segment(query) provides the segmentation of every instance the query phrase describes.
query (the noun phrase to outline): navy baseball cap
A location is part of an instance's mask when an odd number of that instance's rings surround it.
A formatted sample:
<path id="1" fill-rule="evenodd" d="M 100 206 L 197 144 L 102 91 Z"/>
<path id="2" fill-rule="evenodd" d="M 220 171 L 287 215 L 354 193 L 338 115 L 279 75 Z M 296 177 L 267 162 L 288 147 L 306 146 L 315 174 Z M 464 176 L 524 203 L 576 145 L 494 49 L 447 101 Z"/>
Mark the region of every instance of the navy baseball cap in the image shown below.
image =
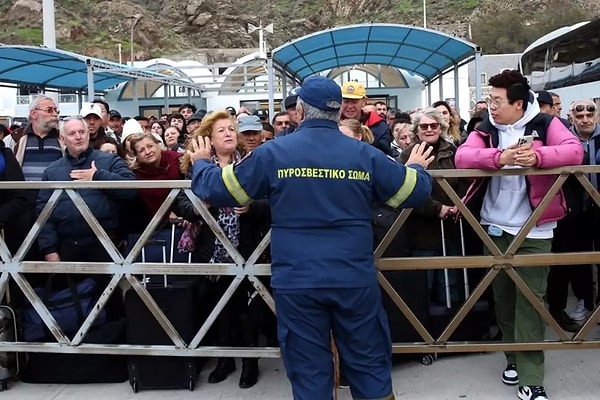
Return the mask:
<path id="1" fill-rule="evenodd" d="M 268 119 L 268 114 L 265 110 L 259 109 L 258 109 L 253 112 L 253 115 L 258 117 L 261 119 Z"/>
<path id="2" fill-rule="evenodd" d="M 341 108 L 342 98 L 341 88 L 336 82 L 328 78 L 320 76 L 311 76 L 305 80 L 298 92 L 298 96 L 305 102 L 310 105 L 324 111 L 337 111 Z"/>

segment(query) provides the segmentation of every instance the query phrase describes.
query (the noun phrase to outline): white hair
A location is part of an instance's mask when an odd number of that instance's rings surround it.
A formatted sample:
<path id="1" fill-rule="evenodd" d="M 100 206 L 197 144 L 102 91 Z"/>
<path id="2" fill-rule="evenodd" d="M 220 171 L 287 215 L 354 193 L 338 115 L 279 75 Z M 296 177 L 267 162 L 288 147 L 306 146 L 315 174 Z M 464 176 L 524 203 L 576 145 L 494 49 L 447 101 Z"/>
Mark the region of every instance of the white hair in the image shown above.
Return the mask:
<path id="1" fill-rule="evenodd" d="M 323 119 L 333 121 L 339 124 L 340 116 L 340 111 L 324 111 L 309 104 L 304 101 L 299 97 L 297 98 L 296 111 L 300 107 L 302 107 L 304 111 L 304 120 Z"/>
<path id="2" fill-rule="evenodd" d="M 60 121 L 59 126 L 59 135 L 62 136 L 66 133 L 65 131 L 65 127 L 66 123 L 75 120 L 81 121 L 84 127 L 84 129 L 87 133 L 87 124 L 84 118 L 79 116 L 73 116 L 75 117 L 70 117 Z"/>

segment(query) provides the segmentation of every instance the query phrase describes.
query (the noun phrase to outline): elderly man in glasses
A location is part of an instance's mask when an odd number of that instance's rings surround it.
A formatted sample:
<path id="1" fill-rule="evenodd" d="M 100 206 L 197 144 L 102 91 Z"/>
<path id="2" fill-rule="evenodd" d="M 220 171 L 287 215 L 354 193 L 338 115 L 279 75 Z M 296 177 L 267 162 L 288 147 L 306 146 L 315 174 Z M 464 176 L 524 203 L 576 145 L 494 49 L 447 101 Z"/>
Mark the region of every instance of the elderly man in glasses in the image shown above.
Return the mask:
<path id="1" fill-rule="evenodd" d="M 25 133 L 17 142 L 10 146 L 22 168 L 23 174 L 26 181 L 40 181 L 45 170 L 51 163 L 63 157 L 63 147 L 59 140 L 57 128 L 59 111 L 53 98 L 42 95 L 34 98 L 29 106 L 29 123 L 25 129 Z M 28 207 L 21 217 L 22 227 L 27 230 L 33 225 L 33 211 L 35 207 L 38 190 L 27 190 Z M 38 260 L 37 247 L 33 245 L 25 259 L 30 260 Z"/>
<path id="2" fill-rule="evenodd" d="M 27 181 L 40 181 L 42 174 L 48 164 L 62 157 L 62 148 L 58 139 L 58 134 L 57 130 L 59 110 L 53 98 L 42 95 L 33 99 L 29 106 L 29 123 L 26 129 L 25 134 L 12 148 L 20 165 L 22 166 L 23 172 Z"/>
<path id="3" fill-rule="evenodd" d="M 568 201 L 569 211 L 566 218 L 558 222 L 552 248 L 553 252 L 593 251 L 597 236 L 595 228 L 599 219 L 598 207 L 581 186 L 574 177 L 569 177 L 563 188 Z M 567 304 L 569 282 L 577 301 L 573 310 L 568 314 L 568 318 L 577 327 L 572 331 L 577 331 L 579 327 L 578 323 L 582 323 L 594 308 L 593 270 L 591 264 L 568 266 L 552 266 L 548 279 L 547 299 L 551 313 L 566 315 L 565 309 Z M 598 110 L 596 104 L 590 100 L 580 100 L 574 102 L 570 110 L 570 116 L 573 123 L 571 129 L 574 134 L 582 143 L 584 152 L 583 164 L 590 165 L 597 165 L 600 161 L 600 125 L 598 121 Z M 596 174 L 591 174 L 589 178 L 594 187 L 598 189 L 598 179 Z"/>

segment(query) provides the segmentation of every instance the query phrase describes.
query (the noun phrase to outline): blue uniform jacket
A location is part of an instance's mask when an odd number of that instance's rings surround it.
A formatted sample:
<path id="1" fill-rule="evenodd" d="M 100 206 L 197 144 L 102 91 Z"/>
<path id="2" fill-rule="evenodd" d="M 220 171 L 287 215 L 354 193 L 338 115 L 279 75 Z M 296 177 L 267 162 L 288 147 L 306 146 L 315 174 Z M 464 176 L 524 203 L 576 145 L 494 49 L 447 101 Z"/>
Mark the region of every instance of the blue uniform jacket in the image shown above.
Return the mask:
<path id="1" fill-rule="evenodd" d="M 38 242 L 40 250 L 43 255 L 58 251 L 58 241 L 77 241 L 82 244 L 91 243 L 95 240 L 96 236 L 65 192 L 60 197 L 54 210 L 38 236 Z M 93 160 L 97 169 L 93 177 L 93 181 L 104 180 L 135 180 L 135 176 L 122 159 L 115 155 L 90 148 L 76 159 L 67 153 L 64 157 L 50 164 L 45 171 L 42 178 L 43 181 L 71 181 L 70 172 L 76 169 L 89 169 Z M 135 198 L 136 191 L 132 189 L 120 189 L 116 190 L 104 189 L 85 189 L 77 191 L 101 225 L 109 234 L 118 228 L 119 201 Z M 37 214 L 39 214 L 50 198 L 53 190 L 40 190 L 37 203 Z"/>
<path id="2" fill-rule="evenodd" d="M 269 197 L 272 219 L 271 253 L 272 257 L 272 287 L 279 289 L 329 288 L 340 287 L 367 287 L 377 281 L 372 248 L 371 201 L 378 201 L 394 207 L 413 207 L 428 199 L 431 192 L 431 178 L 419 165 L 409 168 L 397 163 L 372 146 L 343 135 L 335 122 L 324 120 L 309 120 L 303 122 L 293 135 L 282 137 L 262 145 L 239 163 L 222 168 L 201 159 L 194 164 L 192 183 L 193 192 L 213 206 L 227 206 L 244 205 L 255 199 Z"/>

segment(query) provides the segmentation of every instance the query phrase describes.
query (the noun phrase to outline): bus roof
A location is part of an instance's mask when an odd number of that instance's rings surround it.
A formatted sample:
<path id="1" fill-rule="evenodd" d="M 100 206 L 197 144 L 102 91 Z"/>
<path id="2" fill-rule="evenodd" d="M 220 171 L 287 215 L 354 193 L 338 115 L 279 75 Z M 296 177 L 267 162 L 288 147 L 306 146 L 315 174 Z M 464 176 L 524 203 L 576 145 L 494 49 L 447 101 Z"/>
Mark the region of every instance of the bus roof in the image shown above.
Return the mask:
<path id="1" fill-rule="evenodd" d="M 572 31 L 581 27 L 589 23 L 591 21 L 585 21 L 572 25 L 559 28 L 551 32 L 544 35 L 536 40 L 526 48 L 523 52 L 523 54 L 527 53 L 537 47 L 549 42 L 554 39 Z"/>

